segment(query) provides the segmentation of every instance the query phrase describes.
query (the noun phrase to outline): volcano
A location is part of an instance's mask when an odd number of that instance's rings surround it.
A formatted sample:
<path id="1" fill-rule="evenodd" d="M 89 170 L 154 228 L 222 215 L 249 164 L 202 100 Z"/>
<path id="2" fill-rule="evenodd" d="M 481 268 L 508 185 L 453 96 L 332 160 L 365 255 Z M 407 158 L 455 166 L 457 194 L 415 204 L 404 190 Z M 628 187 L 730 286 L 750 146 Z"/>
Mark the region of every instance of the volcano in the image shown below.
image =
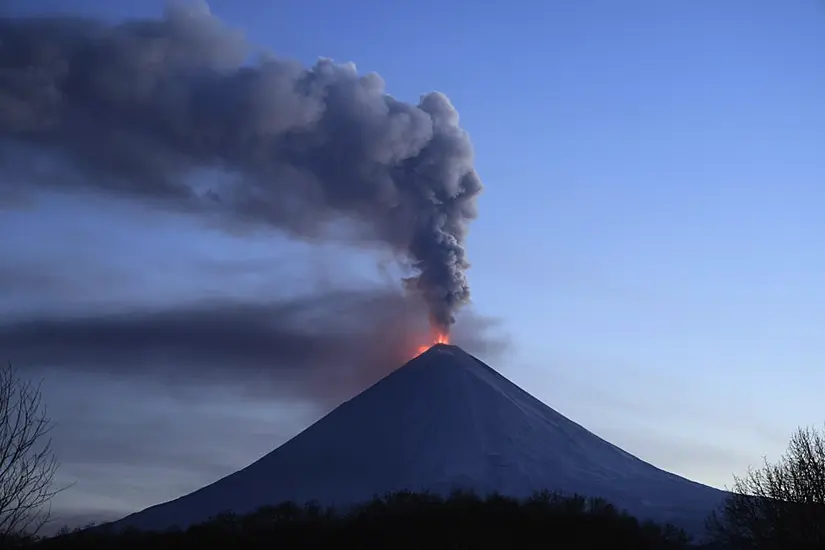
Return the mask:
<path id="1" fill-rule="evenodd" d="M 117 528 L 130 527 L 155 530 L 198 523 L 227 510 L 239 514 L 287 501 L 302 503 L 313 500 L 323 505 L 346 506 L 397 490 L 425 490 L 445 494 L 455 489 L 470 489 L 479 494 L 496 493 L 523 498 L 541 490 L 601 497 L 643 519 L 670 522 L 698 535 L 708 514 L 720 504 L 726 493 L 658 469 L 602 439 L 550 408 L 477 359 L 456 346 L 437 344 L 336 409 L 278 448 L 247 467 L 183 497 L 137 512 L 109 525 Z"/>

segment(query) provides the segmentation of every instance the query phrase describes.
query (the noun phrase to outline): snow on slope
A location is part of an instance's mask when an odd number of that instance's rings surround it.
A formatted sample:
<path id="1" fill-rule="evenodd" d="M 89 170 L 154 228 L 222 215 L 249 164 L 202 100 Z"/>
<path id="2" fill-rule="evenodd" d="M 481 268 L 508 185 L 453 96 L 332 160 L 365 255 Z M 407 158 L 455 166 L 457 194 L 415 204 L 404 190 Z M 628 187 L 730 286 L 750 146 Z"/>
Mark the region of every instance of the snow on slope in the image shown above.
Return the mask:
<path id="1" fill-rule="evenodd" d="M 113 526 L 161 529 L 177 525 L 183 527 L 206 519 L 223 511 L 250 512 L 262 506 L 290 500 L 300 503 L 314 500 L 327 505 L 348 505 L 389 491 L 426 489 L 445 493 L 455 488 L 471 488 L 482 494 L 494 491 L 522 498 L 542 489 L 603 497 L 640 517 L 672 522 L 698 533 L 707 514 L 725 497 L 723 492 L 671 474 L 638 459 L 593 434 L 548 407 L 486 365 L 455 346 L 437 345 L 339 407 L 280 447 L 249 466 L 184 497 L 146 509 L 116 522 Z"/>

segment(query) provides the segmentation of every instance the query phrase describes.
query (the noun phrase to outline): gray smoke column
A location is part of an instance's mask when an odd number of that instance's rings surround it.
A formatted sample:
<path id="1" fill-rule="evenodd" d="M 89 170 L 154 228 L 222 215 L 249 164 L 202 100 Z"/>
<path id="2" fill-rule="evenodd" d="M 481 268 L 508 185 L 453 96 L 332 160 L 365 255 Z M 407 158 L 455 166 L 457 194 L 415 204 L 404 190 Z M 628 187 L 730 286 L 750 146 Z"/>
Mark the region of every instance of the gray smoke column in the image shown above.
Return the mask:
<path id="1" fill-rule="evenodd" d="M 442 93 L 425 94 L 415 106 L 387 96 L 382 78 L 374 74 L 359 75 L 353 65 L 321 60 L 309 68 L 256 51 L 237 33 L 212 16 L 205 4 L 172 5 L 160 19 L 126 21 L 115 26 L 80 18 L 0 19 L 0 167 L 7 192 L 20 193 L 34 185 L 109 193 L 154 205 L 221 219 L 230 224 L 271 226 L 303 238 L 320 238 L 339 230 L 342 219 L 357 227 L 356 237 L 365 243 L 378 241 L 402 253 L 417 273 L 405 282 L 424 296 L 434 326 L 448 331 L 458 308 L 469 300 L 464 243 L 482 185 L 474 169 L 472 146 L 450 101 Z"/>

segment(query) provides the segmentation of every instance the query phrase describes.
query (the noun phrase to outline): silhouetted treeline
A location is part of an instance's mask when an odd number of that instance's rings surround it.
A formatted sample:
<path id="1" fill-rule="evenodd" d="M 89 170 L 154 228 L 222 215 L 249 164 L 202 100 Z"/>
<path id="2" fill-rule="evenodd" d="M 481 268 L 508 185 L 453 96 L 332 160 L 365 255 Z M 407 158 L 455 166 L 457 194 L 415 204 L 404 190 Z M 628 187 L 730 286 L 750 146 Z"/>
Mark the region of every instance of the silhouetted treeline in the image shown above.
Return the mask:
<path id="1" fill-rule="evenodd" d="M 302 507 L 290 503 L 263 508 L 247 516 L 224 515 L 185 530 L 152 533 L 129 530 L 119 533 L 101 528 L 67 533 L 35 543 L 34 547 L 42 550 L 85 549 L 152 550 L 218 548 L 248 549 L 355 548 L 363 549 L 478 548 L 552 548 L 560 550 L 590 548 L 676 549 L 687 548 L 689 539 L 685 532 L 674 527 L 640 522 L 602 500 L 579 497 L 563 497 L 545 492 L 523 501 L 497 496 L 482 499 L 470 493 L 456 493 L 445 499 L 431 494 L 403 492 L 380 498 L 344 513 L 310 504 Z"/>

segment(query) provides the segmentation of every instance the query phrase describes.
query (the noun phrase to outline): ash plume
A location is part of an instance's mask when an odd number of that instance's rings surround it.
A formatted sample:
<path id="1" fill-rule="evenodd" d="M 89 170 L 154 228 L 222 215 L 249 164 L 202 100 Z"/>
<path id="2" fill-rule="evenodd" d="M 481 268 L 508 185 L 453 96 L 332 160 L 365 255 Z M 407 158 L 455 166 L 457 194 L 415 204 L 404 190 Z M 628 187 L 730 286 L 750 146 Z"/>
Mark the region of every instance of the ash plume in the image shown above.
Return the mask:
<path id="1" fill-rule="evenodd" d="M 363 289 L 340 289 L 269 301 L 208 300 L 151 307 L 129 306 L 107 311 L 88 307 L 70 312 L 30 312 L 24 315 L 0 316 L 0 350 L 11 362 L 31 368 L 44 368 L 126 377 L 130 375 L 188 386 L 236 385 L 256 394 L 270 396 L 299 395 L 326 407 L 337 405 L 344 399 L 349 399 L 413 357 L 425 334 L 421 305 L 395 289 L 378 287 Z M 498 357 L 508 349 L 509 343 L 495 320 L 468 310 L 453 333 L 454 341 L 468 351 L 488 359 Z"/>
<path id="2" fill-rule="evenodd" d="M 5 175 L 0 186 L 0 197 L 43 188 L 104 193 L 222 221 L 228 226 L 269 226 L 301 238 L 321 238 L 338 234 L 344 221 L 361 243 L 381 243 L 402 254 L 416 273 L 405 282 L 425 300 L 432 324 L 447 332 L 458 309 L 469 300 L 465 238 L 483 185 L 473 167 L 472 144 L 447 96 L 436 92 L 423 95 L 416 106 L 387 96 L 382 78 L 375 74 L 359 75 L 352 64 L 337 64 L 323 58 L 310 68 L 257 51 L 241 34 L 224 26 L 203 3 L 170 6 L 162 18 L 110 24 L 79 18 L 5 18 L 0 21 L 0 167 Z"/>

